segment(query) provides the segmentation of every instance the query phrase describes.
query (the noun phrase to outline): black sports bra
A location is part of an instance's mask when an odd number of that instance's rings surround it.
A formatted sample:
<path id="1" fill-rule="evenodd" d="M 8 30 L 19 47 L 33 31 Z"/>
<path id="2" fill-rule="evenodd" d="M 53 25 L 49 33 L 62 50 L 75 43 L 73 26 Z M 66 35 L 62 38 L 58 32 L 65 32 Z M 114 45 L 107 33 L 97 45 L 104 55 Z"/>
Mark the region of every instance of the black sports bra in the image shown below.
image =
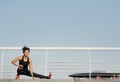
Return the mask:
<path id="1" fill-rule="evenodd" d="M 19 60 L 19 65 L 23 65 L 23 69 L 28 69 L 29 61 L 29 56 L 27 60 L 28 61 L 24 61 L 24 56 L 22 56 L 22 60 Z"/>

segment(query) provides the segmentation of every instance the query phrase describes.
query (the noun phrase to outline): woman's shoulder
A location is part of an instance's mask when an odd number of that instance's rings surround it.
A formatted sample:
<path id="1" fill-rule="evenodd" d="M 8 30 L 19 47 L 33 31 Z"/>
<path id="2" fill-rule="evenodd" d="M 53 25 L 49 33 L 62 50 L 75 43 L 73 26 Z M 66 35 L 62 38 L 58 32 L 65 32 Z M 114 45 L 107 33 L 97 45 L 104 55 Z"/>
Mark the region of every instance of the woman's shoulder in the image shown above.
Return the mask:
<path id="1" fill-rule="evenodd" d="M 22 60 L 22 56 L 18 56 L 19 60 Z"/>
<path id="2" fill-rule="evenodd" d="M 29 58 L 29 62 L 32 62 L 32 60 L 33 59 Z"/>

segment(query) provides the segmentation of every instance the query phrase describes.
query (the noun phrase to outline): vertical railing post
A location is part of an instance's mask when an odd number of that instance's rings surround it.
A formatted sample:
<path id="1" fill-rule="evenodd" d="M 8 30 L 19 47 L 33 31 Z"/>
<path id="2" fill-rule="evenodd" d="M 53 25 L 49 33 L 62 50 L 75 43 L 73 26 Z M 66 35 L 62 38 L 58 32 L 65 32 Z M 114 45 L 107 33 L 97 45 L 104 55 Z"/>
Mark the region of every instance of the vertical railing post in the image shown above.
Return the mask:
<path id="1" fill-rule="evenodd" d="M 4 49 L 2 52 L 1 64 L 1 80 L 3 77 L 3 67 L 4 55 Z"/>
<path id="2" fill-rule="evenodd" d="M 46 48 L 46 57 L 45 61 L 46 65 L 45 68 L 45 73 L 47 76 L 48 70 L 48 52 Z"/>
<path id="3" fill-rule="evenodd" d="M 90 50 L 88 51 L 89 57 L 89 78 L 91 81 L 91 54 Z"/>

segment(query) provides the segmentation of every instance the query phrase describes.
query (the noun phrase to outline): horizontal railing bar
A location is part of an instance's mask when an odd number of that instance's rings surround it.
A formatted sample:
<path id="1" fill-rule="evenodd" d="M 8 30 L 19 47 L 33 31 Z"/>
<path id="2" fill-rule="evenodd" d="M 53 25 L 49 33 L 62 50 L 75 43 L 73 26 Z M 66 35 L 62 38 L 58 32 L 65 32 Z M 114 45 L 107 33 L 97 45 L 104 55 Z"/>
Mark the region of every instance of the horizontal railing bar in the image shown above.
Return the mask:
<path id="1" fill-rule="evenodd" d="M 88 63 L 88 61 L 61 61 L 55 62 L 57 61 L 53 62 L 55 61 L 49 62 L 49 61 L 47 62 L 51 64 L 52 63 Z M 120 63 L 120 61 L 91 61 L 91 63 Z M 45 62 L 32 62 L 35 63 L 47 63 Z M 7 65 L 12 65 L 10 64 L 4 64 L 4 66 Z"/>
<path id="2" fill-rule="evenodd" d="M 120 50 L 120 47 L 30 47 L 30 49 L 35 50 L 47 50 L 45 49 L 50 50 Z M 0 47 L 0 50 L 18 50 L 22 49 L 22 47 Z"/>
<path id="3" fill-rule="evenodd" d="M 79 61 L 81 62 L 75 61 L 68 61 L 64 62 L 65 61 L 61 62 L 47 62 L 50 63 L 88 63 L 88 61 Z M 120 61 L 92 61 L 90 62 L 97 63 L 120 63 Z"/>
<path id="4" fill-rule="evenodd" d="M 87 65 L 47 65 L 50 66 L 55 66 L 53 67 L 58 66 L 66 66 L 64 67 L 69 66 L 89 66 Z M 120 67 L 120 65 L 101 65 L 103 66 L 107 66 L 111 67 L 115 66 L 116 67 Z M 97 64 L 92 67 L 97 66 L 99 66 Z"/>

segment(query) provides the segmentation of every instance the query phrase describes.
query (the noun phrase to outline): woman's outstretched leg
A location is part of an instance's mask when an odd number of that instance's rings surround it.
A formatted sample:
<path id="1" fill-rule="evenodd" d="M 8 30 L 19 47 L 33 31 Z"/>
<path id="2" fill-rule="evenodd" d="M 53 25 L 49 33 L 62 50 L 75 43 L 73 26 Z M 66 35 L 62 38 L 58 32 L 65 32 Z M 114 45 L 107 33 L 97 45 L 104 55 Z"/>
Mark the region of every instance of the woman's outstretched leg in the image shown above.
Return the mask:
<path id="1" fill-rule="evenodd" d="M 50 75 L 46 76 L 39 74 L 33 72 L 33 76 L 41 79 L 51 79 L 52 74 L 50 73 L 48 74 Z M 29 72 L 25 75 L 30 76 L 31 76 L 30 71 L 28 71 Z"/>
<path id="2" fill-rule="evenodd" d="M 41 79 L 51 79 L 52 73 L 51 75 L 51 71 L 48 76 L 40 75 L 42 74 L 33 73 L 34 77 L 37 77 Z"/>

